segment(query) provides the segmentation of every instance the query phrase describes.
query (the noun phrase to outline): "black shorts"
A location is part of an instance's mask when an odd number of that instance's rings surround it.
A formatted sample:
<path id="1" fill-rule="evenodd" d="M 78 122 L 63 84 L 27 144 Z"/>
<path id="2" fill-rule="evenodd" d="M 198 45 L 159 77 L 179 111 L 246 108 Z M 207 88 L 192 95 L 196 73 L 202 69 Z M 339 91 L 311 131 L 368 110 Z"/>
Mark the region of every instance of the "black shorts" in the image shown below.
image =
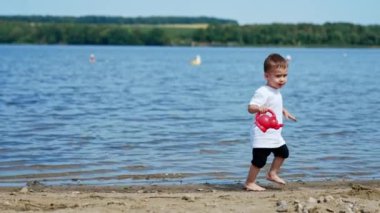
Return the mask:
<path id="1" fill-rule="evenodd" d="M 257 166 L 255 167 L 261 168 L 265 166 L 267 159 L 268 156 L 273 152 L 273 153 L 275 157 L 288 158 L 289 156 L 289 151 L 286 144 L 283 145 L 277 148 L 253 148 L 252 151 L 252 162 L 251 160 L 252 165 Z"/>

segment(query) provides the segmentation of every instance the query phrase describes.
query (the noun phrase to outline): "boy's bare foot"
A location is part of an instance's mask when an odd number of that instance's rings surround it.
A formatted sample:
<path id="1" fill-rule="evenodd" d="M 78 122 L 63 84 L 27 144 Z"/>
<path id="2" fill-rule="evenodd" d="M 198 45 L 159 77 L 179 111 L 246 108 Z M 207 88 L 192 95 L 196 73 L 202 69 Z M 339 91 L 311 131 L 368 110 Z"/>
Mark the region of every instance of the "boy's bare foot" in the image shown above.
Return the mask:
<path id="1" fill-rule="evenodd" d="M 244 189 L 247 191 L 265 191 L 266 189 L 254 183 L 249 183 L 251 184 L 246 184 L 244 185 Z"/>
<path id="2" fill-rule="evenodd" d="M 281 178 L 277 175 L 272 175 L 268 173 L 266 179 L 273 182 L 284 185 L 287 183 Z"/>

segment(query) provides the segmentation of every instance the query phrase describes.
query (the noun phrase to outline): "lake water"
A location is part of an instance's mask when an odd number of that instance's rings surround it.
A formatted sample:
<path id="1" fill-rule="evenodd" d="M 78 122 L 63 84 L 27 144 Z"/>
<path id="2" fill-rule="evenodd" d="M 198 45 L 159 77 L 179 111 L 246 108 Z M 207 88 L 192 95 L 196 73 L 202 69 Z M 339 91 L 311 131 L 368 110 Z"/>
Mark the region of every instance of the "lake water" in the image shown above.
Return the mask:
<path id="1" fill-rule="evenodd" d="M 251 151 L 249 140 L 249 128 L 253 118 L 247 111 L 247 105 L 255 89 L 264 83 L 262 65 L 265 57 L 273 52 L 291 56 L 288 84 L 282 90 L 285 107 L 298 117 L 298 122 L 285 122 L 283 135 L 290 149 L 290 157 L 284 164 L 281 175 L 288 181 L 359 180 L 380 179 L 380 86 L 380 49 L 230 48 L 78 46 L 24 46 L 0 45 L 0 186 L 22 186 L 28 181 L 37 180 L 45 184 L 96 184 L 100 185 L 216 183 L 239 183 L 245 180 L 250 163 Z M 191 66 L 189 62 L 197 54 L 201 55 L 203 63 L 199 66 Z M 89 63 L 90 53 L 96 54 L 96 63 Z M 263 182 L 265 171 L 261 171 L 259 181 Z"/>

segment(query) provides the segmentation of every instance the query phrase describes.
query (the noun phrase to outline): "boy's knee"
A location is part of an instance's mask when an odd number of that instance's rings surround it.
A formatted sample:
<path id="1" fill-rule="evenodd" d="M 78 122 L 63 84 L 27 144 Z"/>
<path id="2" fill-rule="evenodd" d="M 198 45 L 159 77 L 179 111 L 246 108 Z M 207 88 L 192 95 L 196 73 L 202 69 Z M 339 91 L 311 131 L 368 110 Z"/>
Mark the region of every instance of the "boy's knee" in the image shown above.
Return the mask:
<path id="1" fill-rule="evenodd" d="M 289 157 L 289 151 L 288 151 L 284 153 L 282 157 L 286 159 L 287 158 Z"/>
<path id="2" fill-rule="evenodd" d="M 266 163 L 266 158 L 265 160 L 263 159 L 253 159 L 251 162 L 252 165 L 256 167 L 261 169 L 262 168 L 264 167 Z"/>
<path id="3" fill-rule="evenodd" d="M 261 169 L 262 168 L 265 166 L 267 159 L 267 158 L 270 154 L 271 153 L 270 149 L 264 148 L 253 148 L 252 151 L 252 159 L 251 164 L 256 167 Z"/>
<path id="4" fill-rule="evenodd" d="M 285 159 L 289 157 L 289 151 L 286 145 L 284 145 L 274 150 L 274 153 L 275 157 L 280 157 Z"/>

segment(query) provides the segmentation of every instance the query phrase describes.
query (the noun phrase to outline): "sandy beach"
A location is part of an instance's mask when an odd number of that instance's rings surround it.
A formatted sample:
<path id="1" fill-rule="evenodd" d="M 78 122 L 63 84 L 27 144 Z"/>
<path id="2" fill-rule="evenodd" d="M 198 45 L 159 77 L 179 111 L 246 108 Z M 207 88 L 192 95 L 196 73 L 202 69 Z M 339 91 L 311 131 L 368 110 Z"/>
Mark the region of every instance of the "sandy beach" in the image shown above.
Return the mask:
<path id="1" fill-rule="evenodd" d="M 380 181 L 374 180 L 372 181 L 354 181 L 306 182 L 289 183 L 285 186 L 279 186 L 270 184 L 264 185 L 268 191 L 260 192 L 245 192 L 240 184 L 228 185 L 213 185 L 209 184 L 157 186 L 153 185 L 145 186 L 45 186 L 37 182 L 30 182 L 24 187 L 0 187 L 0 212 L 19 212 L 23 211 L 32 212 L 152 212 L 314 212 L 380 212 Z"/>

